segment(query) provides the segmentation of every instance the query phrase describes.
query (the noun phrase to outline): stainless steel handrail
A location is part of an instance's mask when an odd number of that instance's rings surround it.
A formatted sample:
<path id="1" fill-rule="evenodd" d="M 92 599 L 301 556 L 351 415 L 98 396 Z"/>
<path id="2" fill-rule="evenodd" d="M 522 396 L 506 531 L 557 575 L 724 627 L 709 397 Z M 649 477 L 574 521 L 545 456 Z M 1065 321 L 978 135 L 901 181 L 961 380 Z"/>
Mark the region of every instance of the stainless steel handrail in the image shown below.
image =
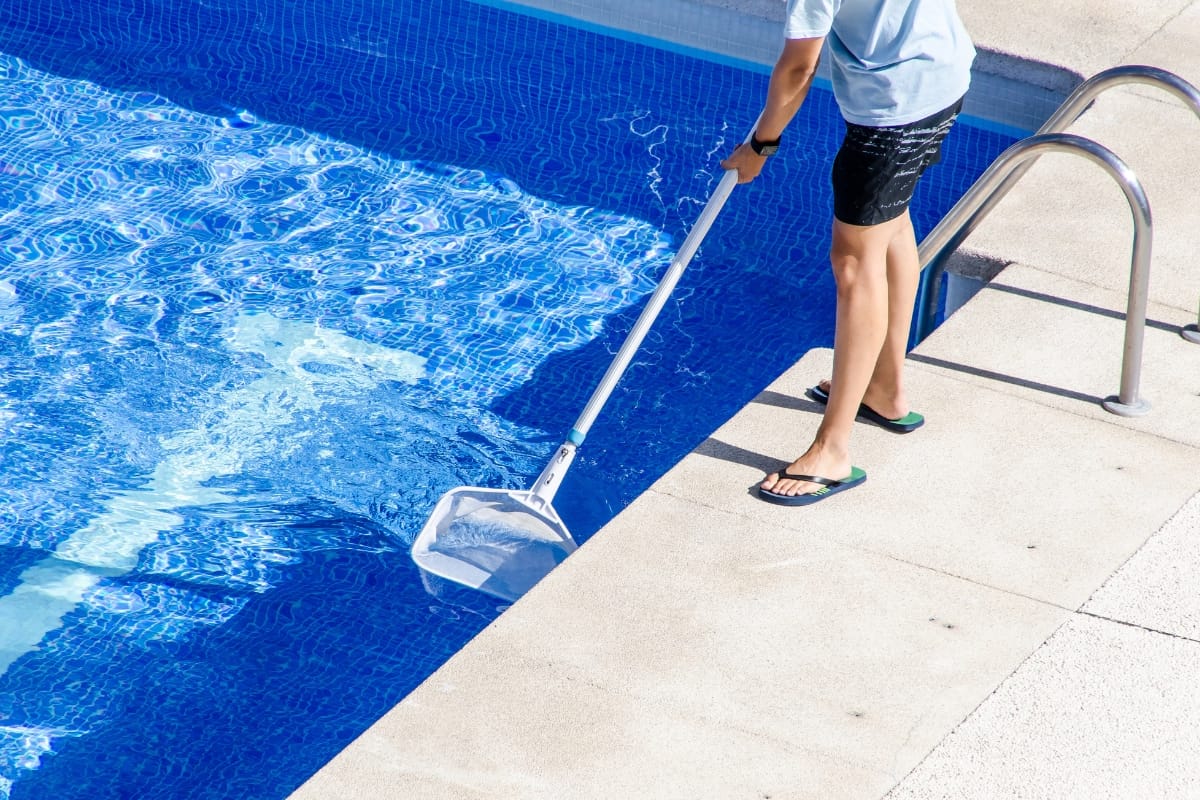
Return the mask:
<path id="1" fill-rule="evenodd" d="M 1176 95 L 1200 118 L 1200 90 L 1174 73 L 1155 67 L 1143 65 L 1121 65 L 1103 71 L 1081 83 L 1046 122 L 1039 128 L 1038 133 L 1062 132 L 1077 120 L 1096 97 L 1104 91 L 1118 85 L 1134 83 L 1156 86 Z"/>
<path id="2" fill-rule="evenodd" d="M 1043 124 L 1038 133 L 1063 131 L 1077 120 L 1096 97 L 1108 88 L 1125 84 L 1138 84 L 1155 86 L 1177 96 L 1200 120 L 1200 89 L 1174 73 L 1155 67 L 1144 65 L 1121 65 L 1101 72 L 1079 85 L 1053 115 Z M 1182 337 L 1191 342 L 1200 344 L 1200 312 L 1196 324 L 1184 327 L 1180 332 Z M 1013 175 L 1012 180 L 1019 179 L 1021 172 Z"/>
<path id="3" fill-rule="evenodd" d="M 960 201 L 922 242 L 919 250 L 921 267 L 926 271 L 922 278 L 922 298 L 918 309 L 917 334 L 918 340 L 931 333 L 935 318 L 941 277 L 944 271 L 946 257 L 957 248 L 971 231 L 962 229 L 968 223 L 973 228 L 1026 172 L 1037 158 L 1031 156 L 1010 167 L 993 189 L 996 198 L 976 201 L 987 208 L 969 209 Z M 1101 72 L 1080 84 L 1038 131 L 1037 136 L 1058 134 L 1076 121 L 1099 94 L 1114 86 L 1133 83 L 1157 86 L 1179 97 L 1200 119 L 1200 90 L 1175 74 L 1155 67 L 1140 65 L 1121 65 Z M 1140 379 L 1140 368 L 1142 332 L 1130 330 L 1130 318 L 1127 314 L 1121 395 L 1103 402 L 1107 410 L 1122 414 L 1144 413 L 1149 406 L 1137 398 L 1137 385 Z M 1144 275 L 1131 274 L 1130 307 L 1135 305 L 1135 287 L 1148 279 L 1148 264 Z M 1200 316 L 1197 325 L 1183 328 L 1181 335 L 1190 341 L 1200 343 Z M 1138 363 L 1130 367 L 1127 362 L 1131 355 L 1136 357 Z M 968 216 L 972 218 L 964 222 L 959 218 Z M 1144 302 L 1141 316 L 1144 327 Z M 1135 231 L 1135 262 L 1137 244 Z"/>
<path id="4" fill-rule="evenodd" d="M 1017 142 L 1002 153 L 922 242 L 919 248 L 919 258 L 922 265 L 933 263 L 936 270 L 944 269 L 944 258 L 961 244 L 1004 196 L 1013 183 L 1009 178 L 1047 152 L 1056 151 L 1076 153 L 1096 162 L 1115 179 L 1128 200 L 1134 221 L 1134 232 L 1130 287 L 1126 316 L 1125 342 L 1119 395 L 1105 399 L 1103 405 L 1108 411 L 1126 416 L 1137 416 L 1149 411 L 1149 404 L 1138 396 L 1148 292 L 1149 267 L 1152 247 L 1152 222 L 1149 204 L 1140 182 L 1131 169 L 1109 149 L 1089 139 L 1072 134 L 1049 133 L 1035 135 Z M 931 295 L 923 310 L 920 330 L 926 334 L 936 310 L 936 295 Z M 941 278 L 939 270 L 933 277 Z"/>

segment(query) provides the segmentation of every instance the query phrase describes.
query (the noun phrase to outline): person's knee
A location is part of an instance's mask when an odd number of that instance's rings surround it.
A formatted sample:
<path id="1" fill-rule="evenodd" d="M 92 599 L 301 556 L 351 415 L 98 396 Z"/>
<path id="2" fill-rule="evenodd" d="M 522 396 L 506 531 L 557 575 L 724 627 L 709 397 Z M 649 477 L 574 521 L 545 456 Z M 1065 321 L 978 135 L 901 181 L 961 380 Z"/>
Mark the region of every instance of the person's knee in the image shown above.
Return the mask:
<path id="1" fill-rule="evenodd" d="M 881 232 L 865 228 L 849 228 L 836 225 L 829 255 L 834 277 L 840 292 L 846 292 L 865 282 L 886 279 L 886 264 L 887 240 L 880 236 Z"/>
<path id="2" fill-rule="evenodd" d="M 829 254 L 833 275 L 839 288 L 853 284 L 857 279 L 862 268 L 862 263 L 860 254 L 852 250 L 837 247 L 836 242 Z"/>
<path id="3" fill-rule="evenodd" d="M 862 253 L 850 252 L 831 252 L 831 265 L 839 299 L 846 299 L 853 295 L 876 292 L 885 293 L 887 284 L 886 264 L 863 258 Z"/>

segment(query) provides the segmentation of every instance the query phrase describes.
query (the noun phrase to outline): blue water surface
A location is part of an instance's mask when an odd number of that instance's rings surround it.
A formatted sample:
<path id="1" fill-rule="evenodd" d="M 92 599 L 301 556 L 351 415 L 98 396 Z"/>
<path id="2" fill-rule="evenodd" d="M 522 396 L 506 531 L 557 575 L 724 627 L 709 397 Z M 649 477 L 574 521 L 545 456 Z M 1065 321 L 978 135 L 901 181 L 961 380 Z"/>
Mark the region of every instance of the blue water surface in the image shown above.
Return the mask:
<path id="1" fill-rule="evenodd" d="M 457 485 L 527 488 L 575 419 L 721 174 L 718 162 L 744 135 L 761 105 L 767 74 L 461 0 L 96 0 L 32 0 L 0 6 L 0 641 L 0 799 L 283 798 L 504 610 L 494 599 L 464 590 L 429 593 L 406 552 L 440 494 Z M 737 189 L 585 444 L 554 505 L 582 542 L 810 348 L 832 344 L 833 286 L 828 272 L 829 164 L 843 129 L 830 94 L 816 89 L 761 181 Z M 1011 139 L 959 124 L 914 200 L 915 225 L 926 232 Z"/>

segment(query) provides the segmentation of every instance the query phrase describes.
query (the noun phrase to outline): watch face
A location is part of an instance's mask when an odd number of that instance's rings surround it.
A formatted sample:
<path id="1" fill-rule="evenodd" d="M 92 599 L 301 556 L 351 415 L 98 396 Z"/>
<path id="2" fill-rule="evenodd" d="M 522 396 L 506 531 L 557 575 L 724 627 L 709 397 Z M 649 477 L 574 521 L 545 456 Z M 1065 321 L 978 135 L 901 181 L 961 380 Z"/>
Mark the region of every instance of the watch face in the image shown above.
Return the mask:
<path id="1" fill-rule="evenodd" d="M 779 145 L 769 144 L 763 144 L 757 149 L 758 155 L 767 156 L 773 155 L 779 150 Z"/>

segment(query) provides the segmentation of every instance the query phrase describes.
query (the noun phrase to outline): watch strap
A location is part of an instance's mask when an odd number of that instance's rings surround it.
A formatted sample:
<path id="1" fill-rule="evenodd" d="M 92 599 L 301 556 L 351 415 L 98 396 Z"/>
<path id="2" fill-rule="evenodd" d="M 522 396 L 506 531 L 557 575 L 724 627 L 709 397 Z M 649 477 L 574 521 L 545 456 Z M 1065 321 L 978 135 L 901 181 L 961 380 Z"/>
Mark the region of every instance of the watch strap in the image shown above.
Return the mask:
<path id="1" fill-rule="evenodd" d="M 761 156 L 767 156 L 772 155 L 777 152 L 781 142 L 781 137 L 771 141 L 762 141 L 758 139 L 756 132 L 751 135 L 749 144 L 752 150 L 757 154 Z"/>

